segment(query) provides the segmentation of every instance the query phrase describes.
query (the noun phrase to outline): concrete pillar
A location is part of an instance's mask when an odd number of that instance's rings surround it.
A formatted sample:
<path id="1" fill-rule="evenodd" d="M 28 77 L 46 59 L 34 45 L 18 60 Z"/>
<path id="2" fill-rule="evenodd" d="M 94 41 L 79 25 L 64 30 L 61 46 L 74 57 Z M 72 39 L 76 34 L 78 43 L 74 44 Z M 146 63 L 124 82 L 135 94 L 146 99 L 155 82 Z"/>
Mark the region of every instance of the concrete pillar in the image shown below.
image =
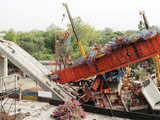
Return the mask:
<path id="1" fill-rule="evenodd" d="M 22 99 L 22 90 L 20 86 L 19 91 L 19 101 L 23 100 Z"/>
<path id="2" fill-rule="evenodd" d="M 3 88 L 3 81 L 1 77 L 9 75 L 8 74 L 8 61 L 6 57 L 1 55 L 0 53 L 0 94 L 2 92 Z"/>
<path id="3" fill-rule="evenodd" d="M 8 74 L 8 61 L 6 57 L 1 55 L 0 56 L 0 76 L 7 76 Z"/>

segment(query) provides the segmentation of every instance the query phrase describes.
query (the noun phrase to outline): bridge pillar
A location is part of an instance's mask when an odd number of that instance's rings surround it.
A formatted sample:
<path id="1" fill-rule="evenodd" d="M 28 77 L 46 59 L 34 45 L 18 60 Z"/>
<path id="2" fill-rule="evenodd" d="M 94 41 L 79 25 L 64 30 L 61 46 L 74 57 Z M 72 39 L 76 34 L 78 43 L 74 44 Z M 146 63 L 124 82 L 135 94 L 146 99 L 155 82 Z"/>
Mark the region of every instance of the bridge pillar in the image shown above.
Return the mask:
<path id="1" fill-rule="evenodd" d="M 7 57 L 0 55 L 0 76 L 7 76 L 8 74 L 8 62 Z"/>

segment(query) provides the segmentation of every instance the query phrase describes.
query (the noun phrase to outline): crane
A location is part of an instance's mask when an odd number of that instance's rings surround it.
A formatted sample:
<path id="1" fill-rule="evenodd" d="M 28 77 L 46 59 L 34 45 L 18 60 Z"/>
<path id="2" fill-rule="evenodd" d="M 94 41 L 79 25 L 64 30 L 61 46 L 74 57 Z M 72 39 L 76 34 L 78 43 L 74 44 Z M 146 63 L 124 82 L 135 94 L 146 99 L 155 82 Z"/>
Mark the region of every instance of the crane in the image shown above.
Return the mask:
<path id="1" fill-rule="evenodd" d="M 136 34 L 135 35 L 127 36 L 123 38 L 116 38 L 115 43 L 111 44 L 108 45 L 110 46 L 105 46 L 104 52 L 100 56 L 96 56 L 94 61 L 90 61 L 92 62 L 91 64 L 86 61 L 88 60 L 84 60 L 89 56 L 84 57 L 84 58 L 83 62 L 79 62 L 60 71 L 54 72 L 52 74 L 48 75 L 51 81 L 52 80 L 58 83 L 63 84 L 73 82 L 78 82 L 91 77 L 96 76 L 92 85 L 88 87 L 89 86 L 84 86 L 84 89 L 83 86 L 81 90 L 85 92 L 79 97 L 85 102 L 89 101 L 89 100 L 93 101 L 96 100 L 100 107 L 101 105 L 105 107 L 108 105 L 105 105 L 108 97 L 107 95 L 115 92 L 117 95 L 117 92 L 112 90 L 112 86 L 113 84 L 118 82 L 118 86 L 120 83 L 121 79 L 123 76 L 123 69 L 121 73 L 121 68 L 123 68 L 131 64 L 133 64 L 142 61 L 160 54 L 160 37 L 159 30 L 157 29 L 149 29 L 149 25 L 147 24 L 146 19 L 145 19 L 146 27 L 147 25 L 146 30 L 143 31 L 143 30 Z M 70 19 L 73 31 L 80 46 L 79 46 L 82 56 L 85 56 L 83 47 L 80 47 L 82 46 L 80 42 L 73 22 L 68 9 L 67 4 L 64 4 L 67 10 L 68 15 Z M 128 111 L 123 98 L 123 93 L 121 93 L 121 85 L 120 88 L 120 93 L 118 94 L 121 100 L 124 107 L 126 111 Z M 114 82 L 114 77 L 116 77 L 115 81 Z M 136 92 L 133 95 L 137 92 L 134 90 L 132 91 Z M 143 18 L 145 18 L 145 17 L 143 14 Z M 120 76 L 119 78 L 116 76 Z M 133 106 L 135 102 L 133 102 Z M 118 70 L 120 71 L 115 71 Z"/>
<path id="2" fill-rule="evenodd" d="M 63 5 L 66 9 L 70 22 L 74 33 L 77 41 L 78 43 L 78 45 L 80 49 L 81 54 L 84 58 L 86 56 L 85 53 L 84 49 L 80 40 L 79 39 L 78 33 L 77 32 L 72 18 L 68 7 L 67 3 L 63 3 Z"/>
<path id="3" fill-rule="evenodd" d="M 160 55 L 155 55 L 157 56 L 153 57 L 153 59 L 155 62 L 156 63 L 157 75 L 158 86 L 160 86 Z M 140 11 L 140 15 L 142 15 L 144 23 L 145 28 L 148 30 L 150 27 L 147 19 L 144 11 Z"/>

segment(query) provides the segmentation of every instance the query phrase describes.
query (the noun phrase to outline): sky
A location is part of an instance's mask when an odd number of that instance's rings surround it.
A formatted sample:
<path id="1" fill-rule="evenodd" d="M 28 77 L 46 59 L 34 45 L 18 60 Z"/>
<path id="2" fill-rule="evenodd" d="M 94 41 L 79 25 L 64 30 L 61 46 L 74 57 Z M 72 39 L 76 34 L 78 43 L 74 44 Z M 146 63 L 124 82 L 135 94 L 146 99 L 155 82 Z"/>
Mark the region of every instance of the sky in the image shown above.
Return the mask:
<path id="1" fill-rule="evenodd" d="M 64 12 L 67 16 L 65 9 L 62 4 L 63 2 L 67 2 L 68 4 L 69 9 L 73 18 L 74 17 L 80 16 L 84 22 L 92 26 L 96 29 L 98 30 L 102 30 L 107 27 L 111 28 L 114 30 L 123 30 L 121 31 L 130 30 L 136 30 L 139 22 L 141 18 L 139 14 L 140 9 L 141 10 L 145 10 L 146 15 L 148 19 L 150 25 L 160 25 L 160 13 L 159 15 L 160 7 L 160 1 L 158 0 L 0 0 L 0 31 L 5 30 L 13 29 L 17 31 L 29 31 L 34 29 L 43 30 L 44 30 L 52 24 L 54 24 L 60 27 L 65 28 L 66 24 L 70 22 L 69 21 L 67 17 L 62 21 L 62 16 Z"/>

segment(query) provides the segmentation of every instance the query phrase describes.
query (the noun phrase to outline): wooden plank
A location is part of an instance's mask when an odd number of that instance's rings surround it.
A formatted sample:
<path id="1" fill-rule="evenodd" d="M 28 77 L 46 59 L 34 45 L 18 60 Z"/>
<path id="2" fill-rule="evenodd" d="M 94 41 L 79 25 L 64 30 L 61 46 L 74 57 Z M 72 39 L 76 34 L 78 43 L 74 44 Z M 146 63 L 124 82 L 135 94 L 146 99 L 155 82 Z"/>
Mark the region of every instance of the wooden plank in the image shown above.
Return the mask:
<path id="1" fill-rule="evenodd" d="M 32 96 L 26 95 L 22 95 L 22 99 L 27 100 L 37 101 L 37 96 Z"/>

